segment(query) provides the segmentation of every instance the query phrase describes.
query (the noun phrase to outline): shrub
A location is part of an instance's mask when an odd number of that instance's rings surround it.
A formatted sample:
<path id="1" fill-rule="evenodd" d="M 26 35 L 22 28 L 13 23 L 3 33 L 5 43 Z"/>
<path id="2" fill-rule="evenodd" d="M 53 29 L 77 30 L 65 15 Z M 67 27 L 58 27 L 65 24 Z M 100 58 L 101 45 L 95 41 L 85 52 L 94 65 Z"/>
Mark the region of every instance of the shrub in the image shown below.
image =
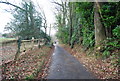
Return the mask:
<path id="1" fill-rule="evenodd" d="M 113 35 L 117 37 L 118 38 L 120 38 L 120 25 L 118 25 L 113 31 Z"/>

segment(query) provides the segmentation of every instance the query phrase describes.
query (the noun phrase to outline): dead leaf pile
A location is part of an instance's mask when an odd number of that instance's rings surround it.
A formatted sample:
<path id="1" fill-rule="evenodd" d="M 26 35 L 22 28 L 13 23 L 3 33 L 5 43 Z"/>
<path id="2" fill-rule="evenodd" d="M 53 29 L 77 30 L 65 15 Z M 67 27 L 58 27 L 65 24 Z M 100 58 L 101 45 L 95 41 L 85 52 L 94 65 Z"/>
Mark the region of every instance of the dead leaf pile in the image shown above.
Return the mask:
<path id="1" fill-rule="evenodd" d="M 83 65 L 84 66 L 95 75 L 97 75 L 95 76 L 99 78 L 97 79 L 119 79 L 120 78 L 118 69 L 118 65 L 114 65 L 118 63 L 117 62 L 116 58 L 111 57 L 107 59 L 104 59 L 104 60 L 96 58 L 95 55 L 87 55 L 84 51 L 83 53 L 82 47 L 78 46 L 80 45 L 74 45 L 76 46 L 72 49 L 69 49 L 71 48 L 67 45 L 62 45 L 62 47 L 63 47 L 68 51 L 82 63 Z"/>
<path id="2" fill-rule="evenodd" d="M 29 77 L 34 76 L 33 79 L 37 78 L 39 74 L 39 78 L 41 78 L 43 73 L 43 71 L 46 66 L 46 65 L 50 58 L 53 50 L 53 47 L 52 49 L 48 47 L 45 47 L 45 46 L 41 48 L 40 49 L 36 48 L 33 50 L 31 50 L 20 56 L 18 60 L 17 59 L 16 63 L 11 62 L 11 63 L 6 64 L 6 68 L 5 66 L 6 70 L 5 68 L 6 72 L 4 74 L 3 72 L 3 77 L 7 79 L 25 79 Z"/>

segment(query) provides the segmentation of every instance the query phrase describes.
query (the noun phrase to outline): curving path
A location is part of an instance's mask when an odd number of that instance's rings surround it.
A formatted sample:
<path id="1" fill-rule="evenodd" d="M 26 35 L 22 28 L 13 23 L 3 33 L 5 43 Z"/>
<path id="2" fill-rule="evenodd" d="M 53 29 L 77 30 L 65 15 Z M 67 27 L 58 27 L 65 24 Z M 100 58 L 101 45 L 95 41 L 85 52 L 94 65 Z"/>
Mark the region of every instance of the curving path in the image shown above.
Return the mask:
<path id="1" fill-rule="evenodd" d="M 55 45 L 55 49 L 52 57 L 52 61 L 50 67 L 50 69 L 48 71 L 48 76 L 45 78 L 50 79 L 96 79 L 95 75 L 94 77 L 90 72 L 89 73 L 85 67 L 83 67 L 83 66 L 76 58 L 71 55 L 61 47 L 57 45 Z"/>

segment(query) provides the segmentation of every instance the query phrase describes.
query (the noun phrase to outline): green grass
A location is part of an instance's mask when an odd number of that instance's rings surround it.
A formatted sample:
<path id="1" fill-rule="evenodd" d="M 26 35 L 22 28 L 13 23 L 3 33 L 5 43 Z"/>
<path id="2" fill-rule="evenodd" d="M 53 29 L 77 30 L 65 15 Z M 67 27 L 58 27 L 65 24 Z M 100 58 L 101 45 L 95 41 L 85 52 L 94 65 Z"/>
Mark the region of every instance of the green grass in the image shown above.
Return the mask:
<path id="1" fill-rule="evenodd" d="M 16 39 L 14 38 L 0 38 L 0 42 L 12 40 Z"/>

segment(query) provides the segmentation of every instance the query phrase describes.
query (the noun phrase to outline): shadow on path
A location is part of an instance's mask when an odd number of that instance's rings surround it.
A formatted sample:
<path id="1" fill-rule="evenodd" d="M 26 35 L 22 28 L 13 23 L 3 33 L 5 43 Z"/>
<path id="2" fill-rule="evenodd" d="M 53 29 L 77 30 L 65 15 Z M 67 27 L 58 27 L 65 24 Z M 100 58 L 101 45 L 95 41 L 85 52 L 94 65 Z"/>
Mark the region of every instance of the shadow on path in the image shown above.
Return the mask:
<path id="1" fill-rule="evenodd" d="M 45 78 L 50 79 L 95 79 L 95 78 L 91 73 L 87 71 L 85 67 L 83 67 L 81 63 L 74 57 L 71 55 L 61 47 L 56 45 L 55 48 L 52 58 L 52 63 L 51 61 L 50 69 L 48 71 L 48 76 Z"/>

